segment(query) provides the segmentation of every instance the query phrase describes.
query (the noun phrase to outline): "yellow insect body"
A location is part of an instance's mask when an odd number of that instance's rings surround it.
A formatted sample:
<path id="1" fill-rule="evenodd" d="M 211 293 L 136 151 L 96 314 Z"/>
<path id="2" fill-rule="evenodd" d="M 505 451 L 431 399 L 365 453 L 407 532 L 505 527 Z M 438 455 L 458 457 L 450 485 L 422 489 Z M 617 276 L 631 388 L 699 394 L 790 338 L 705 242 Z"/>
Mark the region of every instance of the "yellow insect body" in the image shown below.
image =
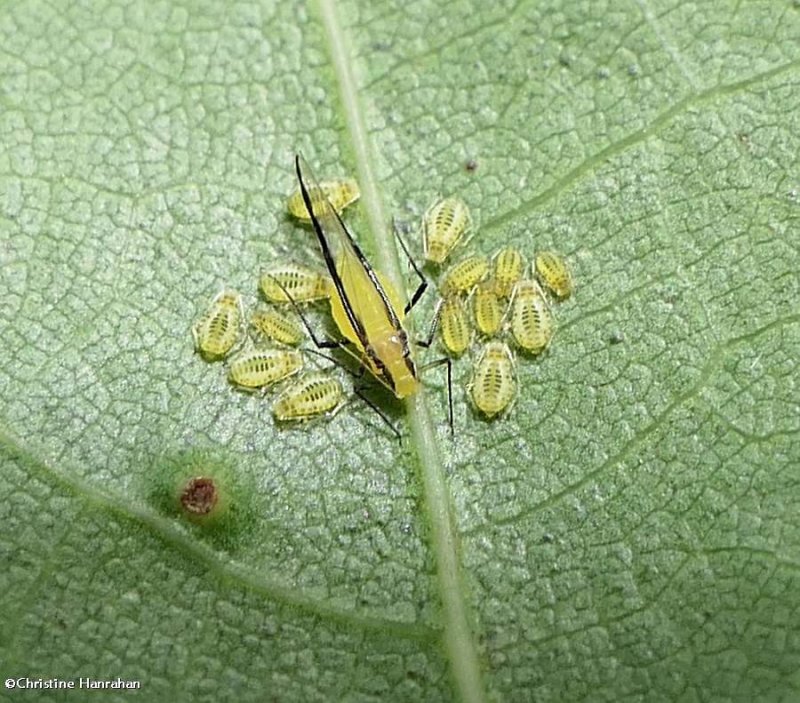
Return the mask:
<path id="1" fill-rule="evenodd" d="M 527 280 L 521 280 L 515 285 L 510 306 L 510 325 L 512 334 L 518 346 L 524 350 L 536 354 L 544 350 L 550 342 L 554 332 L 554 320 L 549 306 L 542 290 L 535 281 Z"/>
<path id="2" fill-rule="evenodd" d="M 340 406 L 344 398 L 344 390 L 339 380 L 323 373 L 311 373 L 303 376 L 281 392 L 274 402 L 272 410 L 275 418 L 280 421 L 299 420 L 304 420 L 327 413 L 331 413 Z"/>
<path id="3" fill-rule="evenodd" d="M 466 307 L 462 298 L 457 295 L 450 295 L 443 300 L 439 309 L 439 329 L 443 345 L 452 355 L 459 356 L 469 347 L 472 340 L 472 330 L 469 320 Z"/>
<path id="4" fill-rule="evenodd" d="M 496 341 L 487 343 L 474 367 L 473 377 L 470 386 L 471 397 L 477 408 L 489 418 L 496 416 L 508 407 L 516 394 L 516 384 L 513 359 L 511 352 L 505 343 Z"/>
<path id="5" fill-rule="evenodd" d="M 557 298 L 564 299 L 570 296 L 574 289 L 574 281 L 570 270 L 564 258 L 560 255 L 551 251 L 537 253 L 535 260 L 535 267 L 537 276 L 543 285 L 552 292 Z"/>
<path id="6" fill-rule="evenodd" d="M 354 354 L 367 369 L 400 399 L 414 394 L 419 389 L 419 380 L 412 356 L 407 334 L 403 327 L 404 313 L 403 301 L 389 280 L 373 270 L 320 188 L 314 186 L 315 181 L 308 165 L 298 155 L 297 162 L 298 179 L 308 198 L 307 204 L 313 212 L 312 222 L 331 277 L 330 300 L 332 316 L 342 334 L 352 345 Z"/>
<path id="7" fill-rule="evenodd" d="M 264 272 L 260 278 L 260 287 L 263 294 L 267 299 L 273 302 L 286 303 L 290 302 L 288 295 L 296 302 L 301 303 L 328 298 L 330 279 L 322 274 L 304 266 L 292 263 L 283 266 L 275 267 Z"/>
<path id="8" fill-rule="evenodd" d="M 503 322 L 504 310 L 503 302 L 497 292 L 495 280 L 489 280 L 479 284 L 475 289 L 472 296 L 473 310 L 476 327 L 481 334 L 489 337 L 494 336 L 500 331 Z"/>
<path id="9" fill-rule="evenodd" d="M 229 380 L 235 385 L 245 389 L 254 389 L 270 386 L 298 372 L 303 366 L 303 358 L 299 351 L 277 349 L 255 348 L 240 352 L 231 360 L 229 368 Z"/>
<path id="10" fill-rule="evenodd" d="M 238 342 L 243 320 L 241 296 L 235 290 L 223 290 L 213 299 L 208 311 L 193 325 L 192 332 L 196 348 L 207 360 L 214 360 L 224 358 Z"/>
<path id="11" fill-rule="evenodd" d="M 320 182 L 317 186 L 339 214 L 349 205 L 358 200 L 360 196 L 359 186 L 354 179 L 342 179 Z M 304 202 L 301 190 L 299 186 L 288 199 L 287 204 L 288 211 L 292 216 L 305 223 L 311 223 L 311 219 Z"/>
<path id="12" fill-rule="evenodd" d="M 494 269 L 493 272 L 493 277 L 496 283 L 496 289 L 499 296 L 506 298 L 510 296 L 515 283 L 522 278 L 525 267 L 525 261 L 523 255 L 516 249 L 512 247 L 506 247 L 497 252 L 493 260 Z"/>
<path id="13" fill-rule="evenodd" d="M 449 269 L 442 278 L 440 289 L 442 295 L 448 295 L 453 293 L 464 294 L 469 293 L 473 287 L 485 278 L 489 272 L 490 264 L 487 257 L 478 255 L 470 257 L 459 262 Z"/>
<path id="14" fill-rule="evenodd" d="M 438 264 L 442 264 L 464 235 L 471 227 L 471 218 L 468 207 L 460 198 L 450 197 L 435 202 L 426 212 L 423 217 L 423 237 L 424 253 L 426 260 Z"/>
<path id="15" fill-rule="evenodd" d="M 260 308 L 253 313 L 250 320 L 251 324 L 260 334 L 269 339 L 293 346 L 297 345 L 304 339 L 304 331 L 300 326 L 299 322 L 285 314 L 271 308 Z"/>

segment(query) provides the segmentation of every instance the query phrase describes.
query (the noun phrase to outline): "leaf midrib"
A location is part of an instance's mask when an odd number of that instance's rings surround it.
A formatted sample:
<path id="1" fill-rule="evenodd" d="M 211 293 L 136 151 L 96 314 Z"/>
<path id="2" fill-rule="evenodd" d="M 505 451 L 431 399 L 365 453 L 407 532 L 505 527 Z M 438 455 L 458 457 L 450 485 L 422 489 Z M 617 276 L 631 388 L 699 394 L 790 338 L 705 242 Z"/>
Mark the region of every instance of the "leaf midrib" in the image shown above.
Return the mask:
<path id="1" fill-rule="evenodd" d="M 474 636 L 469 624 L 468 609 L 461 580 L 454 518 L 440 450 L 424 397 L 424 390 L 406 401 L 406 408 L 422 480 L 424 509 L 430 528 L 431 540 L 436 566 L 436 577 L 442 609 L 443 643 L 460 699 L 471 703 L 483 703 L 486 699 Z M 388 221 L 373 169 L 375 159 L 358 93 L 344 31 L 338 17 L 334 0 L 319 0 L 318 7 L 324 30 L 324 37 L 336 78 L 339 99 L 354 152 L 357 179 L 360 184 L 371 236 L 376 246 L 378 264 L 400 291 L 402 279 L 396 246 L 386 225 Z"/>

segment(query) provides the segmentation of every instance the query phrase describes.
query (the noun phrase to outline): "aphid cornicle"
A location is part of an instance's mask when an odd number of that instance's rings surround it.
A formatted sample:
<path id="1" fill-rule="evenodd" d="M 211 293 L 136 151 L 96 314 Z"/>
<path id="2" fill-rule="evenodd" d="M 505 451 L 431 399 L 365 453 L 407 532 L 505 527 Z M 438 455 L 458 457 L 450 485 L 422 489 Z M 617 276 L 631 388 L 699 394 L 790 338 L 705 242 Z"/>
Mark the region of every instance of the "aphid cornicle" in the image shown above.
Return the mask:
<path id="1" fill-rule="evenodd" d="M 441 339 L 444 346 L 452 355 L 459 356 L 469 347 L 472 339 L 472 330 L 464 301 L 459 295 L 450 295 L 443 299 L 437 313 L 439 317 L 438 323 Z"/>
<path id="2" fill-rule="evenodd" d="M 206 360 L 216 360 L 224 358 L 233 348 L 237 344 L 242 328 L 243 314 L 241 296 L 235 290 L 223 290 L 214 297 L 209 308 L 192 328 L 192 332 L 196 348 Z"/>
<path id="3" fill-rule="evenodd" d="M 327 298 L 330 293 L 330 279 L 319 272 L 298 264 L 291 263 L 286 265 L 275 267 L 263 272 L 260 278 L 260 288 L 264 296 L 272 302 L 286 303 L 290 302 L 289 295 L 293 301 L 298 303 L 315 301 Z"/>
<path id="4" fill-rule="evenodd" d="M 473 376 L 469 388 L 472 399 L 478 409 L 488 417 L 492 418 L 507 408 L 516 395 L 516 381 L 514 371 L 513 357 L 509 348 L 504 342 L 493 341 L 486 344 L 475 364 Z"/>
<path id="5" fill-rule="evenodd" d="M 304 337 L 304 331 L 297 320 L 272 308 L 263 307 L 258 309 L 251 315 L 250 322 L 253 328 L 261 335 L 269 339 L 285 344 L 293 346 L 300 344 Z"/>
<path id="6" fill-rule="evenodd" d="M 298 420 L 306 420 L 322 414 L 332 414 L 341 404 L 344 398 L 344 392 L 341 382 L 336 378 L 323 373 L 311 373 L 303 376 L 280 393 L 273 404 L 272 411 L 275 418 L 280 421 Z"/>
<path id="7" fill-rule="evenodd" d="M 574 289 L 574 281 L 570 270 L 564 258 L 560 254 L 550 251 L 536 253 L 535 260 L 535 268 L 537 276 L 541 283 L 558 298 L 565 299 L 571 295 Z"/>
<path id="8" fill-rule="evenodd" d="M 491 279 L 478 284 L 472 294 L 473 313 L 477 329 L 482 335 L 490 337 L 497 335 L 502 326 L 504 313 L 504 304 L 497 292 L 495 280 Z"/>
<path id="9" fill-rule="evenodd" d="M 476 285 L 487 276 L 490 266 L 489 257 L 478 255 L 467 258 L 452 266 L 444 275 L 441 280 L 440 291 L 444 296 L 452 293 L 467 294 Z"/>
<path id="10" fill-rule="evenodd" d="M 296 373 L 303 367 L 303 358 L 300 352 L 295 350 L 260 348 L 255 348 L 241 351 L 231 360 L 229 368 L 229 380 L 235 385 L 244 389 L 254 389 L 267 387 Z"/>
<path id="11" fill-rule="evenodd" d="M 471 218 L 468 207 L 460 198 L 450 197 L 435 202 L 426 212 L 423 217 L 423 242 L 425 259 L 439 265 L 443 263 L 471 226 Z"/>
<path id="12" fill-rule="evenodd" d="M 537 282 L 530 280 L 521 280 L 515 284 L 510 305 L 510 325 L 512 334 L 517 345 L 524 350 L 531 353 L 538 354 L 546 348 L 554 334 L 554 323 L 552 314 L 544 294 Z"/>
<path id="13" fill-rule="evenodd" d="M 493 277 L 496 283 L 496 288 L 498 295 L 504 298 L 508 298 L 512 291 L 514 284 L 523 277 L 525 266 L 525 260 L 520 251 L 512 247 L 506 247 L 497 252 L 493 260 Z"/>
<path id="14" fill-rule="evenodd" d="M 359 199 L 360 191 L 357 182 L 353 178 L 325 181 L 317 185 L 331 204 L 337 213 L 341 214 L 345 208 Z M 306 223 L 310 223 L 311 219 L 306 208 L 299 186 L 291 195 L 287 202 L 287 207 L 290 214 L 297 219 Z"/>

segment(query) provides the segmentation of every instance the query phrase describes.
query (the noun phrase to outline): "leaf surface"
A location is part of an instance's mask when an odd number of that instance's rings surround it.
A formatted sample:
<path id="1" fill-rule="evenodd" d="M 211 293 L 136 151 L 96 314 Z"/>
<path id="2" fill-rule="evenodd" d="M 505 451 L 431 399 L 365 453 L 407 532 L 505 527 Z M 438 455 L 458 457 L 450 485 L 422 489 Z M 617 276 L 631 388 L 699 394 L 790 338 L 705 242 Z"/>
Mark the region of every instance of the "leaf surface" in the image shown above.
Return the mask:
<path id="1" fill-rule="evenodd" d="M 3 482 L 0 668 L 6 677 L 139 680 L 148 700 L 341 701 L 791 700 L 800 696 L 799 586 L 800 504 L 798 252 L 800 120 L 800 9 L 797 2 L 499 2 L 125 3 L 55 4 L 33 0 L 0 6 L 0 335 L 0 452 Z M 432 369 L 421 396 L 404 405 L 373 395 L 405 435 L 401 447 L 369 409 L 353 401 L 331 420 L 295 430 L 275 427 L 268 400 L 231 390 L 222 367 L 195 356 L 189 327 L 224 284 L 256 303 L 258 273 L 272 263 L 315 261 L 314 241 L 284 214 L 298 150 L 323 178 L 354 174 L 362 189 L 361 206 L 347 217 L 376 265 L 399 280 L 407 272 L 388 223 L 396 216 L 417 252 L 416 221 L 435 196 L 457 194 L 470 205 L 477 226 L 468 251 L 490 253 L 504 245 L 564 252 L 577 275 L 577 294 L 555 309 L 559 330 L 545 356 L 518 359 L 519 397 L 508 417 L 488 424 L 474 414 L 466 397 L 470 358 L 455 363 L 456 438 L 448 438 L 444 373 Z M 169 501 L 175 478 L 202 473 L 218 477 L 232 505 L 228 521 L 212 531 L 182 521 Z M 74 692 L 46 690 L 38 700 L 74 700 Z M 415 323 L 421 335 L 432 307 L 428 300 Z M 129 700 L 129 693 L 107 690 L 102 700 Z"/>

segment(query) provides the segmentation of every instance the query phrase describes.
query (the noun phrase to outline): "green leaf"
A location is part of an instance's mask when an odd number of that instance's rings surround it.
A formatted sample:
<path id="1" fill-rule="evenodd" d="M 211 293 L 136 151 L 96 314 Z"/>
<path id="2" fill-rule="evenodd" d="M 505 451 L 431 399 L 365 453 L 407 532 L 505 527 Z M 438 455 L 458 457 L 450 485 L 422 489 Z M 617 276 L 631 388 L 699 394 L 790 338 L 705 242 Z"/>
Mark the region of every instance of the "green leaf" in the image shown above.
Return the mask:
<path id="1" fill-rule="evenodd" d="M 800 498 L 799 313 L 800 8 L 796 2 L 434 2 L 50 3 L 29 0 L 0 6 L 0 340 L 0 446 L 2 487 L 0 669 L 5 677 L 138 680 L 147 701 L 621 701 L 792 700 L 800 697 Z M 391 217 L 411 225 L 437 194 L 459 194 L 479 224 L 467 249 L 490 253 L 502 245 L 563 251 L 577 275 L 577 294 L 556 308 L 558 335 L 541 359 L 518 358 L 519 398 L 507 417 L 489 424 L 475 415 L 464 392 L 470 359 L 455 363 L 455 440 L 447 434 L 444 371 L 431 369 L 424 391 L 405 408 L 377 390 L 374 397 L 405 435 L 401 447 L 366 406 L 352 401 L 334 419 L 297 429 L 275 428 L 268 400 L 232 391 L 221 366 L 194 355 L 189 326 L 224 283 L 255 303 L 259 270 L 272 263 L 317 257 L 310 235 L 285 216 L 294 152 L 301 151 L 321 176 L 356 175 L 364 197 L 350 221 L 378 267 L 399 278 L 406 270 L 388 225 Z M 174 501 L 179 479 L 205 472 L 219 482 L 232 510 L 212 528 L 183 521 Z M 46 689 L 9 698 L 75 701 L 75 692 Z M 108 690 L 95 700 L 130 700 L 130 692 Z M 423 331 L 432 300 L 415 322 Z"/>

